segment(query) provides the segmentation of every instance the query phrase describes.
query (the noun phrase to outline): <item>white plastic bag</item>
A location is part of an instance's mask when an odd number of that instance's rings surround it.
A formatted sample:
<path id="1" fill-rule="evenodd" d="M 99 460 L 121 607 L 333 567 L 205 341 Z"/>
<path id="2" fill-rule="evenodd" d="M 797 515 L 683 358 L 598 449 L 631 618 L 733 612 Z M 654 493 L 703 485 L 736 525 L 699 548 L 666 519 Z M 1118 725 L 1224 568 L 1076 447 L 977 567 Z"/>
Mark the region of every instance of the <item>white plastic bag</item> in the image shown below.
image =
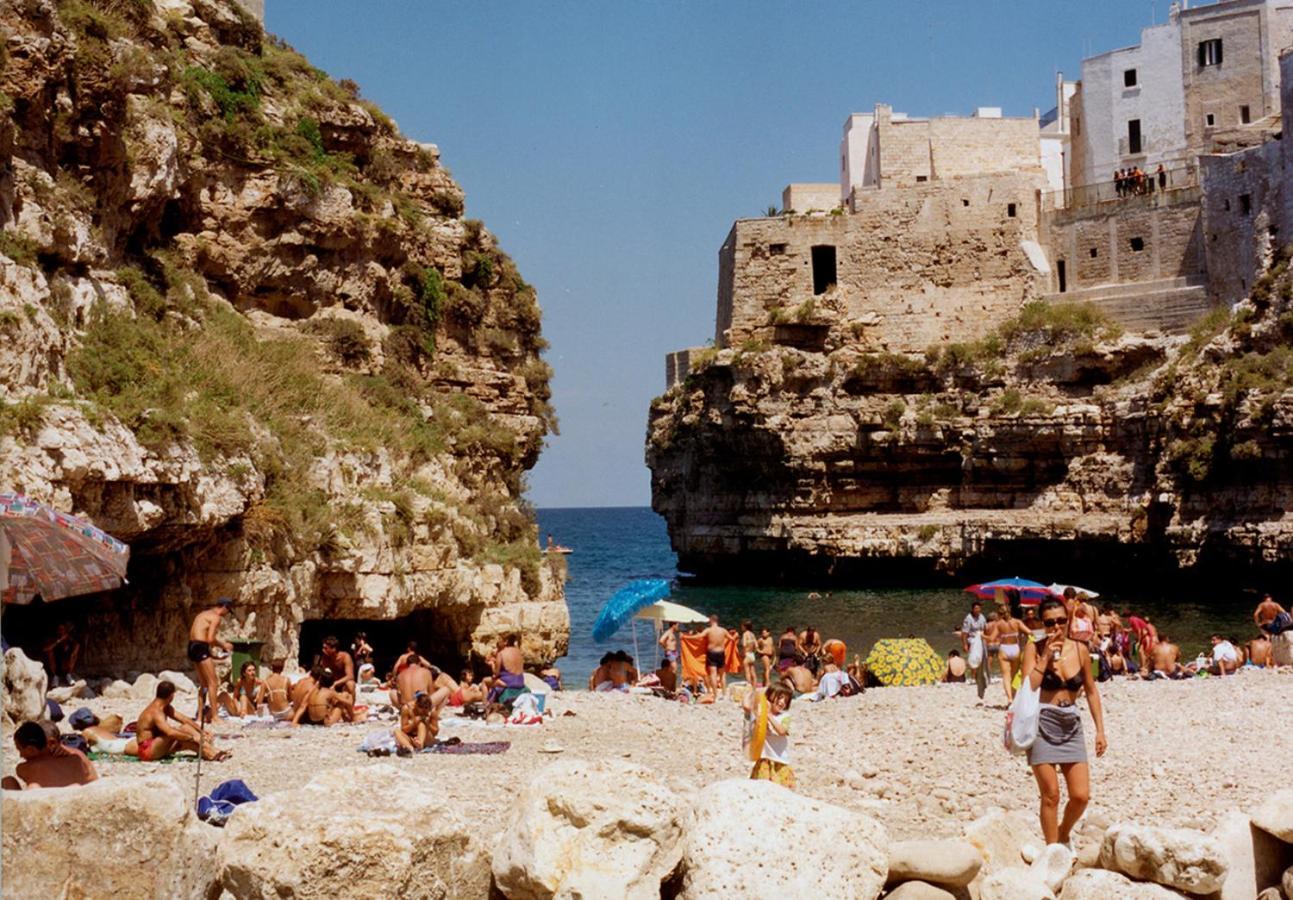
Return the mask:
<path id="1" fill-rule="evenodd" d="M 976 631 L 969 641 L 969 648 L 967 661 L 969 668 L 977 668 L 982 664 L 984 654 L 982 634 Z"/>
<path id="2" fill-rule="evenodd" d="M 1040 690 L 1032 687 L 1030 679 L 1024 678 L 1006 716 L 1004 739 L 1005 748 L 1013 754 L 1022 755 L 1031 747 L 1037 737 L 1040 708 Z"/>

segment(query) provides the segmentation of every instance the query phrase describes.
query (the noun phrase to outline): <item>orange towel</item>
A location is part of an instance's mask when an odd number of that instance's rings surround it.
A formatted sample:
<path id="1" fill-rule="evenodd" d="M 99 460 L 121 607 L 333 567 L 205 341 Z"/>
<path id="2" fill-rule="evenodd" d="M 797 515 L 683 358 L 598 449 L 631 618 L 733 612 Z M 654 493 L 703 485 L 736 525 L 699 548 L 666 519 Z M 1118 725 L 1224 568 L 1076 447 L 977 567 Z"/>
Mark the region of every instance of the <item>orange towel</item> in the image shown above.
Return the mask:
<path id="1" fill-rule="evenodd" d="M 685 681 L 703 681 L 706 675 L 705 666 L 705 659 L 707 642 L 703 635 L 682 635 L 680 641 L 680 650 L 682 661 L 682 676 Z M 741 662 L 736 639 L 729 636 L 725 646 L 725 671 L 733 674 L 741 672 Z"/>
<path id="2" fill-rule="evenodd" d="M 843 641 L 836 639 L 832 639 L 825 642 L 823 646 L 823 650 L 831 655 L 834 661 L 837 666 L 844 667 L 846 654 L 846 646 Z"/>

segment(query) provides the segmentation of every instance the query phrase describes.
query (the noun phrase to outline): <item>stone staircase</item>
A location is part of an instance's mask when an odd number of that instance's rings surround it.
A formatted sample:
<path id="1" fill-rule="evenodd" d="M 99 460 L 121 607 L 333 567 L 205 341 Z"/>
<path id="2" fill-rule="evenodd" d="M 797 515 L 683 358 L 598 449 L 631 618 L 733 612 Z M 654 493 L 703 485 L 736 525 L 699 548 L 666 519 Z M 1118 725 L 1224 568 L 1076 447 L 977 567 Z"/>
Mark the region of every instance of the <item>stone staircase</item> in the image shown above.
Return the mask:
<path id="1" fill-rule="evenodd" d="M 1185 276 L 1138 283 L 1107 285 L 1060 293 L 1053 293 L 1042 296 L 1048 302 L 1084 302 L 1097 305 L 1127 330 L 1137 332 L 1156 330 L 1168 334 L 1185 333 L 1211 310 L 1203 276 Z"/>

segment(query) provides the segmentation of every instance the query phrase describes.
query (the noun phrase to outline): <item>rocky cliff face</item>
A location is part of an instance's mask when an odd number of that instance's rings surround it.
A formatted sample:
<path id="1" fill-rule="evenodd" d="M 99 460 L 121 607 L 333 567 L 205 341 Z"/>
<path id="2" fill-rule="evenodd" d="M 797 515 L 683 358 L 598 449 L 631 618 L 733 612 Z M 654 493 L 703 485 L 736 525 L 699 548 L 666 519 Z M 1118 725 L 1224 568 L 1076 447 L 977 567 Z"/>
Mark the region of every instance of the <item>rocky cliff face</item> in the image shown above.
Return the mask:
<path id="1" fill-rule="evenodd" d="M 924 357 L 865 352 L 849 344 L 819 354 L 777 345 L 693 354 L 691 376 L 652 403 L 646 457 L 653 474 L 653 507 L 667 519 L 681 569 L 715 577 L 858 578 L 937 571 L 998 576 L 1027 571 L 1090 581 L 1091 563 L 1116 566 L 1120 581 L 1184 572 L 1237 574 L 1233 564 L 1258 568 L 1255 578 L 1293 573 L 1293 290 L 1286 254 L 1276 254 L 1247 302 L 1213 315 L 1188 337 L 1130 337 L 1092 307 L 1035 303 L 979 341 L 932 350 Z"/>
<path id="2" fill-rule="evenodd" d="M 497 635 L 519 629 L 530 661 L 550 660 L 564 653 L 569 629 L 560 571 L 540 558 L 532 513 L 521 500 L 525 476 L 553 423 L 537 298 L 482 223 L 462 218 L 464 197 L 432 146 L 410 141 L 350 83 L 333 81 L 225 0 L 18 0 L 0 5 L 0 160 L 0 399 L 0 483 L 86 516 L 132 545 L 131 586 L 106 597 L 63 601 L 48 610 L 6 612 L 6 637 L 47 626 L 47 614 L 81 618 L 90 636 L 86 670 L 179 666 L 192 613 L 221 594 L 244 604 L 230 635 L 266 641 L 266 655 L 297 655 L 304 622 L 308 643 L 352 620 L 392 620 L 390 643 L 416 637 L 448 663 L 487 652 Z"/>

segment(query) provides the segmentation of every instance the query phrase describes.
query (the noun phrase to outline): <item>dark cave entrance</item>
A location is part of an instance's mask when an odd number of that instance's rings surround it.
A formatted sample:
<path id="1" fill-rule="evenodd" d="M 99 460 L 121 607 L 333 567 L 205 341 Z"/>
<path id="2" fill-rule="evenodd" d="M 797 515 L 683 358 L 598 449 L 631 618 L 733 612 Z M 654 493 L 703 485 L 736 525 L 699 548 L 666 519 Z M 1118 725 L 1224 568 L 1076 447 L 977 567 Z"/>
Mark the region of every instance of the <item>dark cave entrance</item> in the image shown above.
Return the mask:
<path id="1" fill-rule="evenodd" d="M 410 641 L 416 641 L 421 655 L 456 679 L 468 661 L 457 635 L 464 623 L 453 623 L 442 613 L 428 608 L 394 619 L 311 619 L 301 623 L 298 662 L 304 668 L 310 668 L 320 651 L 322 642 L 329 634 L 337 637 L 343 649 L 348 651 L 356 634 L 363 631 L 374 651 L 374 663 L 378 677 L 385 678 Z"/>

